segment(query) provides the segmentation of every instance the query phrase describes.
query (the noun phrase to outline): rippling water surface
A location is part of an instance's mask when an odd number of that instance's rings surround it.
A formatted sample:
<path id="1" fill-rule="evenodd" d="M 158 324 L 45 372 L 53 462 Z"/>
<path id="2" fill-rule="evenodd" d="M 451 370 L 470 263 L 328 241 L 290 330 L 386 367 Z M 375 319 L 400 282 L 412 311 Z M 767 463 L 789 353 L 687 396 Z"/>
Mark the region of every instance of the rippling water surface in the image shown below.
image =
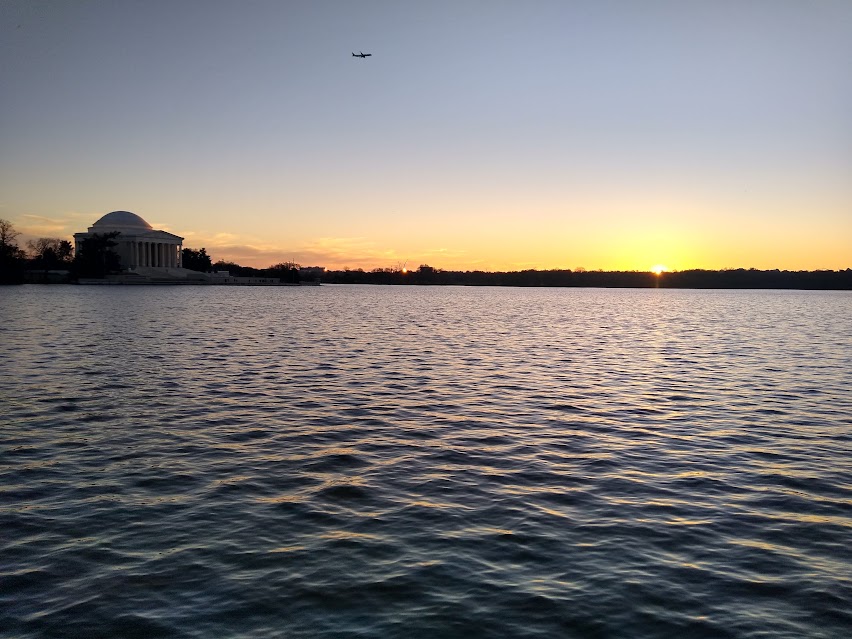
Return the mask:
<path id="1" fill-rule="evenodd" d="M 846 292 L 334 287 L 294 288 L 25 286 L 0 288 L 0 636 L 17 637 L 852 637 L 852 294 Z"/>

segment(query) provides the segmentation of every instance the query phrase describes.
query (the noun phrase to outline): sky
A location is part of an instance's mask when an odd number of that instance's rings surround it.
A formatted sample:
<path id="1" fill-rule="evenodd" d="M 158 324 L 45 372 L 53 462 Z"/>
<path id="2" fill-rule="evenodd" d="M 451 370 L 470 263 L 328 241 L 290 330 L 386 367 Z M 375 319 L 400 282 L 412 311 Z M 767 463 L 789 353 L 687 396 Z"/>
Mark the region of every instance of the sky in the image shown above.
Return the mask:
<path id="1" fill-rule="evenodd" d="M 617 270 L 720 268 L 840 269 L 852 266 L 852 2 L 845 0 L 408 1 L 158 0 L 0 0 L 0 217 L 12 222 L 22 237 L 70 237 L 112 210 L 129 210 L 218 259 L 261 267 L 288 260 L 331 268 L 417 268 L 504 270 L 566 268 Z"/>

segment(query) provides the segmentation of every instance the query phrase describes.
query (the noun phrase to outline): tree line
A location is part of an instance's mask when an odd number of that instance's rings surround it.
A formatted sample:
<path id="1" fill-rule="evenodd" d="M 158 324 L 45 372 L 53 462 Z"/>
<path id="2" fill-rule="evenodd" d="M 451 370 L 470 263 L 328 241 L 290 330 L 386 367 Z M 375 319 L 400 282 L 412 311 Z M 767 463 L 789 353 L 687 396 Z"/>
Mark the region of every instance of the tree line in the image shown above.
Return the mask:
<path id="1" fill-rule="evenodd" d="M 355 284 L 427 285 L 542 287 L 656 288 L 735 289 L 793 289 L 816 290 L 852 290 L 852 269 L 838 270 L 797 271 L 745 269 L 741 268 L 716 270 L 695 269 L 660 273 L 633 271 L 587 271 L 583 269 L 524 270 L 518 271 L 463 271 L 443 270 L 422 264 L 417 270 L 375 269 L 368 271 L 361 269 L 330 270 L 322 274 L 321 281 L 325 283 Z"/>
<path id="2" fill-rule="evenodd" d="M 0 284 L 14 284 L 26 281 L 45 282 L 62 282 L 75 280 L 81 277 L 101 278 L 120 270 L 120 256 L 112 249 L 118 244 L 115 240 L 119 232 L 95 234 L 83 241 L 80 252 L 76 254 L 72 242 L 58 238 L 40 238 L 28 241 L 25 250 L 19 246 L 17 239 L 20 235 L 9 221 L 0 218 Z"/>
<path id="3" fill-rule="evenodd" d="M 852 290 L 852 269 L 804 271 L 737 269 L 708 270 L 696 269 L 660 273 L 636 271 L 539 270 L 532 269 L 517 271 L 453 271 L 422 265 L 416 270 L 378 268 L 368 271 L 361 269 L 326 270 L 316 269 L 323 283 L 355 284 L 547 287 L 777 289 L 832 290 Z M 42 281 L 49 281 L 47 275 L 52 271 L 67 272 L 66 281 L 74 281 L 82 277 L 101 278 L 121 270 L 120 257 L 114 250 L 118 233 L 94 234 L 82 242 L 80 253 L 75 255 L 73 246 L 69 241 L 56 238 L 41 238 L 27 242 L 27 250 L 19 248 L 17 239 L 20 235 L 9 221 L 0 219 L 0 284 L 23 283 L 28 275 L 44 274 Z M 300 266 L 293 262 L 280 262 L 261 270 L 222 260 L 214 263 L 205 248 L 200 249 L 184 248 L 182 252 L 183 268 L 202 272 L 225 271 L 234 276 L 276 278 L 283 282 L 298 283 Z"/>
<path id="4" fill-rule="evenodd" d="M 6 284 L 23 282 L 26 272 L 47 274 L 51 271 L 69 270 L 74 262 L 74 248 L 71 242 L 57 238 L 41 238 L 27 242 L 27 250 L 22 249 L 18 244 L 17 238 L 21 235 L 8 220 L 0 219 L 0 283 Z"/>
<path id="5" fill-rule="evenodd" d="M 204 272 L 227 271 L 231 276 L 244 277 L 257 277 L 276 278 L 285 283 L 298 283 L 300 265 L 294 262 L 287 261 L 278 263 L 262 269 L 240 265 L 236 263 L 222 260 L 213 263 L 211 258 L 203 246 L 200 250 L 185 248 L 182 253 L 182 261 L 183 267 L 192 270 Z"/>

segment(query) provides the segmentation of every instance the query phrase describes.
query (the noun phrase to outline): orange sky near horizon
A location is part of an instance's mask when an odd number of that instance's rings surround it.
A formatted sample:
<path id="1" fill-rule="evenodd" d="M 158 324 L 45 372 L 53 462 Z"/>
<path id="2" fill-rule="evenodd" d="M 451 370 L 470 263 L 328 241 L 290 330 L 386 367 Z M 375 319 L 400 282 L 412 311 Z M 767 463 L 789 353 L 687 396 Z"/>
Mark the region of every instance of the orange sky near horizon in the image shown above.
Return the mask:
<path id="1" fill-rule="evenodd" d="M 759 218 L 742 215 L 677 215 L 678 206 L 653 203 L 643 206 L 634 201 L 629 216 L 619 216 L 618 208 L 592 207 L 589 213 L 578 217 L 532 216 L 506 211 L 496 223 L 494 215 L 434 216 L 433 223 L 424 229 L 421 215 L 397 215 L 377 226 L 373 221 L 360 230 L 355 215 L 340 235 L 313 235 L 309 223 L 272 225 L 266 230 L 262 213 L 254 217 L 249 211 L 232 217 L 223 212 L 221 221 L 196 230 L 180 224 L 180 218 L 192 218 L 176 211 L 177 225 L 162 213 L 151 215 L 137 208 L 133 209 L 155 227 L 184 236 L 184 247 L 205 248 L 215 261 L 222 260 L 262 268 L 284 260 L 330 268 L 395 268 L 404 264 L 413 269 L 424 263 L 444 270 L 482 270 L 497 271 L 532 269 L 650 270 L 656 265 L 665 265 L 669 270 L 739 268 L 796 270 L 841 269 L 852 267 L 852 227 L 838 216 L 820 225 L 791 215 L 768 227 Z M 75 232 L 83 231 L 101 216 L 101 212 L 11 216 L 17 230 L 22 232 L 20 244 L 37 237 L 70 237 Z"/>

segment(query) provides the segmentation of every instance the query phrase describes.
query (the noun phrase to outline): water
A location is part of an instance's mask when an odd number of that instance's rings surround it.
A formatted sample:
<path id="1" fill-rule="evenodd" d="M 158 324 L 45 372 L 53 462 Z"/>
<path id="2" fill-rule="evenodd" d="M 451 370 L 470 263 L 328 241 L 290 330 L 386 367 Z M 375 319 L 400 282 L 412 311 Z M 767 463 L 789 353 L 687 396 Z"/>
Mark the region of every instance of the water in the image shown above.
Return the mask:
<path id="1" fill-rule="evenodd" d="M 25 286 L 0 289 L 0 637 L 847 637 L 852 631 L 852 294 L 845 292 L 333 287 L 295 288 Z"/>

